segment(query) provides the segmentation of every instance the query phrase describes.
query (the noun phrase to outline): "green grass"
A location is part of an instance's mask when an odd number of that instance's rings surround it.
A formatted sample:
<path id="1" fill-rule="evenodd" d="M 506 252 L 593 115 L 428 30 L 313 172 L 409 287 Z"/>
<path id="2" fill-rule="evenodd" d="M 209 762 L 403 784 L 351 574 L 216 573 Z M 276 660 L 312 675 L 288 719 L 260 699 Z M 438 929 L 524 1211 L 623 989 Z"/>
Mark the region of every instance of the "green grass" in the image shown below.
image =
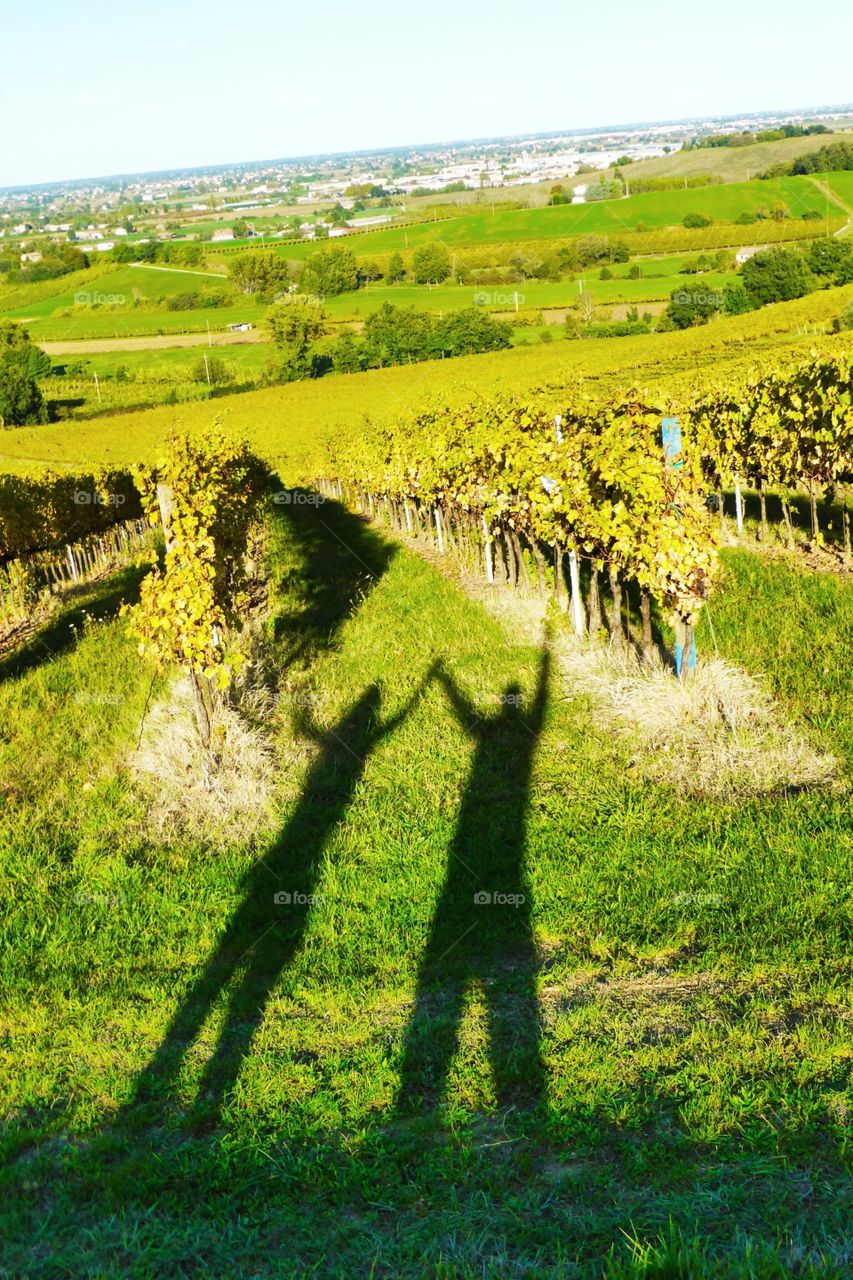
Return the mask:
<path id="1" fill-rule="evenodd" d="M 546 307 L 560 308 L 576 304 L 580 291 L 589 292 L 598 303 L 606 305 L 668 299 L 672 291 L 680 287 L 717 290 L 736 278 L 734 272 L 706 272 L 700 276 L 683 274 L 681 268 L 693 255 L 670 255 L 646 260 L 640 264 L 643 273 L 640 279 L 629 279 L 627 264 L 611 267 L 614 279 L 601 281 L 599 268 L 592 268 L 571 279 L 554 282 L 528 280 L 515 284 L 456 285 L 447 283 L 429 288 L 410 284 L 386 285 L 379 283 L 367 285 L 356 292 L 327 299 L 324 305 L 330 316 L 336 319 L 351 319 L 372 314 L 385 303 L 430 311 L 453 310 L 482 304 L 487 310 L 514 311 L 516 292 L 521 310 Z"/>
<path id="2" fill-rule="evenodd" d="M 796 218 L 810 208 L 827 214 L 827 199 L 808 176 L 688 190 L 646 193 L 626 198 L 587 204 L 516 210 L 466 207 L 465 211 L 437 221 L 427 221 L 407 227 L 389 227 L 348 237 L 346 243 L 359 256 L 411 249 L 429 240 L 439 240 L 452 247 L 544 240 L 591 234 L 617 235 L 634 232 L 639 224 L 650 231 L 680 226 L 687 212 L 705 212 L 717 222 L 733 222 L 741 212 L 754 212 L 763 206 L 770 209 L 778 202 L 784 203 Z M 290 257 L 302 257 L 317 251 L 317 244 L 285 245 L 281 249 Z M 831 202 L 829 216 L 838 217 L 845 211 Z"/>
<path id="3" fill-rule="evenodd" d="M 182 311 L 134 306 L 134 299 L 144 302 L 197 289 L 216 289 L 228 284 L 225 278 L 206 272 L 126 266 L 103 275 L 91 283 L 76 275 L 71 288 L 61 280 L 55 282 L 55 293 L 17 306 L 4 312 L 9 318 L 25 322 L 35 341 L 65 341 L 188 332 L 222 331 L 228 323 L 243 320 L 259 323 L 268 307 L 247 297 L 223 308 Z M 372 313 L 386 301 L 423 310 L 453 310 L 477 304 L 477 300 L 487 295 L 489 310 L 513 310 L 513 292 L 517 288 L 523 309 L 572 305 L 579 293 L 576 279 L 557 282 L 528 281 L 517 286 L 501 285 L 465 286 L 369 285 L 353 293 L 326 299 L 326 310 L 333 320 L 357 319 Z M 683 254 L 643 260 L 641 280 L 628 279 L 628 266 L 616 266 L 613 280 L 599 281 L 597 269 L 583 275 L 583 287 L 601 304 L 663 299 L 682 282 L 697 279 L 681 275 L 681 268 L 691 255 Z M 74 304 L 80 290 L 125 298 L 124 306 L 92 309 Z M 715 290 L 734 277 L 731 273 L 703 274 L 702 285 Z"/>
<path id="4" fill-rule="evenodd" d="M 86 273 L 76 273 L 71 285 L 61 278 L 55 282 L 55 292 L 32 301 L 28 300 L 3 312 L 5 318 L 25 322 L 34 341 L 71 340 L 76 338 L 136 336 L 161 332 L 197 332 L 206 330 L 208 322 L 213 330 L 224 329 L 228 323 L 244 319 L 258 320 L 265 309 L 251 299 L 237 300 L 230 306 L 170 312 L 166 307 L 143 305 L 191 291 L 227 291 L 228 283 L 224 275 L 205 271 L 148 268 L 143 266 L 126 266 L 88 278 Z M 95 295 L 105 295 L 120 299 L 118 304 L 93 307 L 80 304 Z M 18 303 L 14 294 L 9 300 Z"/>
<path id="5" fill-rule="evenodd" d="M 722 148 L 702 148 L 691 151 L 681 151 L 669 156 L 640 161 L 628 167 L 623 176 L 630 182 L 631 177 L 680 177 L 698 174 L 713 174 L 729 182 L 743 182 L 754 178 L 777 163 L 787 163 L 840 140 L 849 142 L 851 135 L 849 130 L 842 130 L 834 137 L 815 135 L 811 137 L 783 139 L 774 142 L 756 143 L 746 147 Z"/>
<path id="6" fill-rule="evenodd" d="M 627 752 L 586 702 L 544 675 L 540 649 L 509 642 L 495 621 L 426 563 L 332 506 L 280 510 L 270 544 L 274 589 L 270 649 L 283 681 L 280 711 L 265 725 L 282 763 L 275 836 L 258 843 L 152 842 L 124 767 L 152 680 L 119 622 L 99 621 L 23 670 L 0 671 L 2 736 L 3 1015 L 2 1264 L 11 1275 L 247 1276 L 562 1277 L 635 1276 L 844 1276 L 850 1258 L 848 973 L 851 834 L 848 797 L 795 794 L 731 805 L 683 798 L 631 778 Z M 765 674 L 790 713 L 853 764 L 853 675 L 846 659 L 853 620 L 853 590 L 843 581 L 798 576 L 742 553 L 727 557 L 729 585 L 713 606 L 717 641 L 726 654 Z M 475 905 L 478 890 L 524 894 L 520 906 Z M 658 1241 L 669 1270 L 654 1269 L 644 1242 Z M 779 645 L 779 611 L 793 604 L 786 631 L 797 643 Z"/>

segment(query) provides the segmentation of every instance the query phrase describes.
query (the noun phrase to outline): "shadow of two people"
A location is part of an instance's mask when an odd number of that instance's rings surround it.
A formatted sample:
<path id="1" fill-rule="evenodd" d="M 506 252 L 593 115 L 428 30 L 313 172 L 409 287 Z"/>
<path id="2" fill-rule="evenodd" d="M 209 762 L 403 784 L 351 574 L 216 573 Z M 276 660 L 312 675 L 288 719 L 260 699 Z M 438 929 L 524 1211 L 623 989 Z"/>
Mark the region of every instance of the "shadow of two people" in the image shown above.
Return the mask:
<path id="1" fill-rule="evenodd" d="M 302 728 L 318 749 L 290 820 L 263 858 L 254 864 L 242 883 L 242 900 L 205 967 L 184 997 L 159 1047 L 137 1081 L 124 1113 L 140 1117 L 139 1107 L 167 1099 L 184 1058 L 218 1000 L 224 996 L 226 1007 L 219 1038 L 203 1073 L 194 1108 L 197 1118 L 214 1122 L 250 1048 L 273 988 L 303 943 L 325 853 L 336 825 L 343 820 L 371 754 L 405 722 L 431 682 L 439 680 L 459 721 L 475 745 L 447 863 L 446 873 L 419 968 L 414 1010 L 405 1039 L 397 1104 L 404 1112 L 435 1094 L 445 1081 L 456 1046 L 467 987 L 475 979 L 483 981 L 489 1006 L 490 1051 L 496 1091 L 501 1102 L 537 1099 L 542 1094 L 541 1031 L 535 986 L 537 963 L 531 923 L 531 894 L 524 864 L 526 810 L 533 756 L 545 714 L 549 661 L 547 646 L 542 652 L 532 707 L 526 717 L 520 688 L 513 684 L 501 695 L 499 712 L 484 717 L 482 703 L 468 701 L 443 665 L 435 663 L 402 710 L 382 720 L 380 689 L 371 684 L 333 728 L 324 730 L 302 715 Z"/>

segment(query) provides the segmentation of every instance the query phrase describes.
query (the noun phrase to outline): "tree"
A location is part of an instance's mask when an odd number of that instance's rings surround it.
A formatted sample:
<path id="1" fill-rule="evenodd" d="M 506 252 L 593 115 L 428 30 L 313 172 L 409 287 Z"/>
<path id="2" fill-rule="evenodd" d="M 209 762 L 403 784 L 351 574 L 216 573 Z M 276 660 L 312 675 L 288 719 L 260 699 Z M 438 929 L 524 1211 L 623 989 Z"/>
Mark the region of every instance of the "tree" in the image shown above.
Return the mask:
<path id="1" fill-rule="evenodd" d="M 723 293 L 723 309 L 727 314 L 736 315 L 744 314 L 753 309 L 754 304 L 742 281 L 738 280 L 725 286 Z"/>
<path id="2" fill-rule="evenodd" d="M 363 368 L 363 359 L 359 343 L 351 332 L 345 332 L 338 340 L 332 354 L 333 366 L 336 372 L 345 373 L 360 372 Z"/>
<path id="3" fill-rule="evenodd" d="M 234 284 L 245 294 L 258 294 L 271 300 L 275 293 L 287 287 L 291 281 L 290 267 L 284 257 L 279 254 L 271 252 L 250 252 L 235 258 L 230 267 L 230 277 Z"/>
<path id="4" fill-rule="evenodd" d="M 306 289 L 320 296 L 334 296 L 357 289 L 359 284 L 359 275 L 355 255 L 342 244 L 314 254 L 307 262 L 303 280 Z"/>
<path id="5" fill-rule="evenodd" d="M 472 307 L 455 312 L 437 323 L 435 338 L 442 355 L 450 357 L 509 348 L 511 344 L 512 327 L 509 323 L 496 320 L 480 308 Z"/>
<path id="6" fill-rule="evenodd" d="M 683 226 L 688 229 L 696 229 L 705 228 L 711 225 L 714 220 L 709 216 L 699 212 L 690 212 L 683 218 Z"/>
<path id="7" fill-rule="evenodd" d="M 666 315 L 676 328 L 683 329 L 705 323 L 721 309 L 723 301 L 722 294 L 698 284 L 688 289 L 683 288 L 673 291 Z"/>
<path id="8" fill-rule="evenodd" d="M 405 266 L 401 255 L 397 251 L 391 255 L 386 272 L 386 278 L 389 283 L 396 283 L 404 279 L 406 274 Z"/>
<path id="9" fill-rule="evenodd" d="M 844 270 L 847 264 L 853 257 L 853 250 L 849 241 L 828 237 L 821 237 L 811 242 L 806 254 L 806 259 L 809 267 L 817 276 L 831 277 Z"/>
<path id="10" fill-rule="evenodd" d="M 784 249 L 773 249 L 755 254 L 742 267 L 743 284 L 756 307 L 769 303 L 799 298 L 811 291 L 814 286 L 814 279 L 804 255 Z"/>
<path id="11" fill-rule="evenodd" d="M 21 326 L 7 322 L 0 324 L 0 425 L 8 427 L 47 422 L 47 405 L 35 378 L 50 372 L 51 363 L 46 354 L 33 344 L 26 331 Z"/>
<path id="12" fill-rule="evenodd" d="M 290 381 L 315 375 L 316 367 L 311 346 L 324 334 L 326 317 L 324 309 L 315 302 L 305 298 L 294 299 L 280 303 L 267 314 L 266 321 L 278 353 L 269 368 L 269 375 L 273 381 Z"/>
<path id="13" fill-rule="evenodd" d="M 224 384 L 232 381 L 232 372 L 221 358 L 214 356 L 198 359 L 191 368 L 191 376 L 194 381 L 204 383 L 208 382 L 213 385 Z"/>
<path id="14" fill-rule="evenodd" d="M 436 353 L 433 337 L 433 325 L 429 313 L 417 311 L 413 308 L 399 308 L 385 302 L 380 309 L 366 319 L 364 327 L 366 364 L 380 367 L 428 359 Z"/>
<path id="15" fill-rule="evenodd" d="M 451 273 L 451 261 L 450 254 L 446 246 L 440 242 L 436 241 L 418 247 L 415 251 L 413 257 L 414 281 L 419 284 L 432 283 L 439 283 L 448 278 Z"/>
<path id="16" fill-rule="evenodd" d="M 52 363 L 49 356 L 33 342 L 27 330 L 20 324 L 8 321 L 0 321 L 0 360 L 16 364 L 23 369 L 28 377 L 35 378 L 49 376 L 52 370 Z"/>

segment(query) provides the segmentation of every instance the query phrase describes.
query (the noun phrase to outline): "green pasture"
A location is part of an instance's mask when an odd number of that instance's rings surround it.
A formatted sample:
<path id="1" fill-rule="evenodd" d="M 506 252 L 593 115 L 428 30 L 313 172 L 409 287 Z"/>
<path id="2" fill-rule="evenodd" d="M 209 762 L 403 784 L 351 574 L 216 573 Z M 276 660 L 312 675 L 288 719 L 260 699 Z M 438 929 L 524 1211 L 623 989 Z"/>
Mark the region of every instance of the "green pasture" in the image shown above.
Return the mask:
<path id="1" fill-rule="evenodd" d="M 452 248 L 482 244 L 544 240 L 591 234 L 606 234 L 617 236 L 643 228 L 649 230 L 680 226 L 686 213 L 703 212 L 718 222 L 734 222 L 741 212 L 755 212 L 764 206 L 769 210 L 781 201 L 796 218 L 809 209 L 827 214 L 827 198 L 808 176 L 758 182 L 740 183 L 690 190 L 645 193 L 621 199 L 586 204 L 517 210 L 466 207 L 465 211 L 434 221 L 426 221 L 406 227 L 382 227 L 373 232 L 348 235 L 345 243 L 359 256 L 412 249 L 425 242 L 438 239 Z M 288 257 L 300 258 L 317 251 L 316 241 L 281 246 Z M 830 201 L 829 215 L 838 218 L 845 210 Z"/>
<path id="2" fill-rule="evenodd" d="M 78 275 L 71 290 L 60 279 L 54 292 L 6 311 L 6 317 L 26 324 L 35 341 L 63 341 L 187 333 L 224 330 L 228 324 L 244 321 L 259 324 L 268 308 L 251 298 L 241 298 L 227 307 L 174 311 L 140 304 L 190 291 L 227 289 L 227 279 L 215 273 L 183 269 L 126 266 L 98 276 L 96 280 L 84 281 Z M 332 320 L 357 320 L 379 309 L 386 302 L 427 311 L 455 310 L 477 304 L 496 311 L 514 311 L 514 292 L 519 293 L 519 309 L 572 306 L 581 291 L 579 278 L 557 282 L 527 281 L 516 285 L 459 286 L 451 283 L 434 286 L 369 284 L 352 293 L 326 299 L 325 307 Z M 684 282 L 686 287 L 719 288 L 733 276 L 714 273 L 687 276 L 681 273 L 682 264 L 697 255 L 683 254 L 641 260 L 642 277 L 636 281 L 628 278 L 629 264 L 612 265 L 613 279 L 601 282 L 598 267 L 582 273 L 582 288 L 602 304 L 664 299 Z M 79 293 L 124 297 L 125 303 L 91 308 L 74 302 Z"/>
<path id="3" fill-rule="evenodd" d="M 831 191 L 839 204 L 846 206 L 848 213 L 853 206 L 853 170 L 848 172 L 832 173 L 821 179 Z"/>

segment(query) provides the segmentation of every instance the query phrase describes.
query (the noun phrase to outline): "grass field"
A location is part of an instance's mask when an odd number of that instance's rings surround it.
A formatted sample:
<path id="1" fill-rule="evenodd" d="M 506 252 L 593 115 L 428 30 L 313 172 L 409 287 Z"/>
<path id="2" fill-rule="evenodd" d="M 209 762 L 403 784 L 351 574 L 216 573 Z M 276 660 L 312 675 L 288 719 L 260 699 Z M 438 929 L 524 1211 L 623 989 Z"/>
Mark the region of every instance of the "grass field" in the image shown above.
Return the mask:
<path id="1" fill-rule="evenodd" d="M 851 844 L 848 796 L 802 792 L 721 804 L 634 777 L 630 748 L 586 698 L 574 695 L 535 643 L 511 642 L 495 620 L 424 562 L 330 504 L 277 511 L 269 544 L 273 589 L 269 644 L 284 692 L 265 728 L 278 775 L 272 830 L 254 839 L 157 838 L 126 768 L 152 681 L 107 599 L 86 601 L 99 622 L 74 633 L 63 620 L 0 671 L 2 721 L 17 728 L 0 742 L 0 787 L 14 802 L 1 817 L 3 1043 L 3 1153 L 0 1263 L 10 1275 L 250 1276 L 529 1277 L 843 1280 L 851 1263 L 849 927 Z M 723 653 L 760 674 L 811 738 L 853 764 L 852 587 L 739 553 L 727 557 L 727 588 L 714 604 L 715 638 Z M 522 903 L 477 905 L 480 892 L 522 895 Z"/>
<path id="2" fill-rule="evenodd" d="M 466 207 L 463 214 L 403 227 L 390 227 L 347 237 L 347 245 L 357 254 L 366 256 L 413 248 L 426 241 L 438 238 L 450 247 L 549 239 L 590 234 L 618 235 L 635 231 L 638 225 L 649 230 L 680 226 L 686 213 L 703 212 L 720 222 L 733 222 L 741 212 L 754 212 L 763 206 L 770 210 L 779 201 L 797 218 L 810 209 L 838 218 L 845 210 L 830 203 L 828 212 L 826 195 L 807 176 L 756 183 L 741 183 L 695 190 L 646 193 L 619 200 L 545 208 L 514 210 Z M 314 243 L 281 246 L 287 256 L 300 257 L 317 250 Z"/>
<path id="3" fill-rule="evenodd" d="M 218 332 L 241 320 L 260 325 L 269 306 L 240 296 L 232 306 L 173 311 L 166 308 L 134 305 L 204 287 L 216 290 L 225 279 L 212 274 L 140 267 L 125 267 L 102 275 L 86 289 L 76 280 L 73 290 L 55 281 L 56 292 L 3 312 L 0 295 L 0 315 L 24 323 L 36 342 L 49 342 L 191 333 Z M 519 308 L 564 307 L 575 303 L 582 289 L 602 305 L 667 299 L 672 290 L 700 279 L 704 289 L 719 289 L 735 277 L 733 272 L 685 276 L 680 269 L 695 253 L 643 259 L 641 279 L 629 279 L 627 264 L 612 266 L 613 280 L 599 280 L 599 269 L 591 269 L 575 279 L 552 282 L 532 280 L 515 285 L 462 286 L 448 283 L 437 286 L 369 284 L 354 292 L 325 299 L 325 308 L 332 321 L 357 320 L 379 309 L 386 302 L 428 311 L 454 310 L 479 304 L 496 311 L 514 311 L 514 293 L 519 292 Z M 124 303 L 91 309 L 74 301 L 82 294 L 124 298 Z"/>
<path id="4" fill-rule="evenodd" d="M 86 273 L 76 273 L 73 285 L 57 279 L 54 292 L 1 311 L 6 318 L 25 323 L 35 341 L 72 340 L 76 338 L 132 336 L 165 332 L 203 332 L 209 323 L 212 330 L 224 329 L 229 323 L 258 320 L 266 308 L 251 299 L 236 299 L 232 305 L 175 312 L 155 305 L 158 300 L 189 292 L 229 292 L 228 282 L 220 272 L 166 269 L 139 265 L 122 267 L 98 275 L 90 283 Z M 92 307 L 99 298 L 109 300 Z M 0 294 L 0 309 L 4 299 Z"/>
<path id="5" fill-rule="evenodd" d="M 624 176 L 630 181 L 631 177 L 675 177 L 708 174 L 718 175 L 727 182 L 745 182 L 768 170 L 776 163 L 787 163 L 799 157 L 816 151 L 836 141 L 850 141 L 851 131 L 842 130 L 834 136 L 816 135 L 811 137 L 783 139 L 773 142 L 757 143 L 744 147 L 720 148 L 702 148 L 690 151 L 680 151 L 673 155 L 640 161 L 629 166 Z"/>
<path id="6" fill-rule="evenodd" d="M 356 292 L 326 299 L 325 306 L 330 316 L 336 319 L 356 318 L 376 311 L 387 301 L 399 306 L 412 306 L 419 310 L 452 310 L 481 304 L 490 310 L 513 311 L 517 292 L 520 309 L 574 306 L 581 292 L 589 293 L 600 305 L 668 299 L 672 291 L 680 287 L 696 288 L 699 281 L 703 289 L 716 290 L 737 277 L 734 272 L 707 272 L 700 275 L 682 275 L 681 268 L 691 255 L 671 255 L 666 257 L 644 260 L 642 266 L 643 276 L 636 280 L 628 278 L 628 265 L 611 266 L 614 279 L 600 280 L 600 267 L 581 273 L 575 279 L 553 282 L 529 280 L 517 284 L 461 286 L 447 283 L 435 286 L 369 284 Z"/>

